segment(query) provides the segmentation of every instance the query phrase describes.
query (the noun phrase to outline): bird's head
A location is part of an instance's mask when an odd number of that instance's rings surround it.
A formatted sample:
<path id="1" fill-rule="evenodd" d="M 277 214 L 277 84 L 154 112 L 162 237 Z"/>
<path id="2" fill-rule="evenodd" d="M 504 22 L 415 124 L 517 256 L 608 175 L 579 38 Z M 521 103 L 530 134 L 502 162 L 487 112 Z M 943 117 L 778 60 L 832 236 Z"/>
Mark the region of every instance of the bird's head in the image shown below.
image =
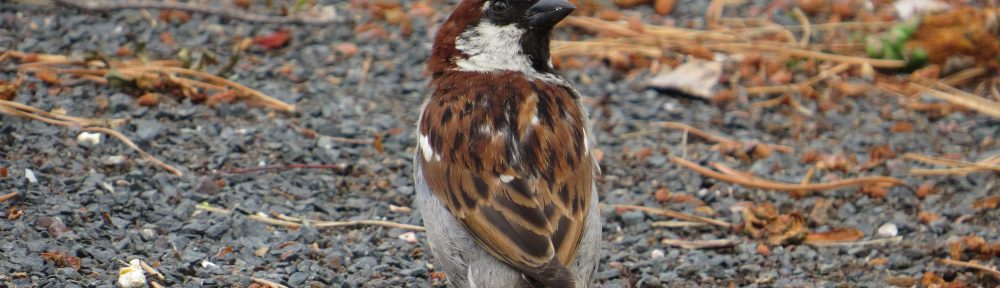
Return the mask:
<path id="1" fill-rule="evenodd" d="M 429 70 L 436 73 L 451 70 L 485 72 L 515 71 L 527 73 L 552 73 L 549 48 L 551 29 L 574 10 L 575 6 L 566 0 L 463 0 L 438 31 L 436 35 L 429 64 Z"/>

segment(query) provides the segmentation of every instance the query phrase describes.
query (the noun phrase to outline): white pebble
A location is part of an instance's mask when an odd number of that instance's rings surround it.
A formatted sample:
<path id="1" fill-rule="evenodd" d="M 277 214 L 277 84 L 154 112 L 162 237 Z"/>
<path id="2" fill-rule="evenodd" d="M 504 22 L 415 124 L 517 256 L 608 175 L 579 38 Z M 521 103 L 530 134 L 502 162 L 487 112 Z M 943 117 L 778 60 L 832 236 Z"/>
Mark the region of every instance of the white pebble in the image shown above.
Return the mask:
<path id="1" fill-rule="evenodd" d="M 656 259 L 661 258 L 665 256 L 665 252 L 661 249 L 655 249 L 650 252 L 652 260 L 653 259 Z"/>
<path id="2" fill-rule="evenodd" d="M 105 182 L 100 182 L 98 185 L 105 190 L 110 193 L 115 193 L 115 190 L 111 183 Z"/>
<path id="3" fill-rule="evenodd" d="M 129 288 L 146 287 L 146 278 L 142 269 L 140 263 L 138 259 L 134 259 L 129 262 L 129 267 L 121 268 L 119 271 L 118 283 L 120 287 Z"/>
<path id="4" fill-rule="evenodd" d="M 108 156 L 103 159 L 102 160 L 102 164 L 110 166 L 115 166 L 120 165 L 124 163 L 126 159 L 125 156 L 119 155 L 116 155 L 112 156 Z"/>
<path id="5" fill-rule="evenodd" d="M 76 139 L 78 145 L 86 147 L 92 147 L 97 145 L 101 143 L 101 134 L 99 133 L 81 132 Z"/>
<path id="6" fill-rule="evenodd" d="M 213 263 L 206 260 L 202 260 L 201 265 L 204 268 L 219 268 L 219 266 L 218 265 Z"/>
<path id="7" fill-rule="evenodd" d="M 408 232 L 401 234 L 399 237 L 399 239 L 403 240 L 409 243 L 415 243 L 417 242 L 417 238 L 414 232 Z"/>
<path id="8" fill-rule="evenodd" d="M 878 228 L 877 233 L 878 236 L 887 238 L 890 237 L 895 237 L 898 233 L 898 229 L 896 225 L 890 222 L 885 224 Z"/>
<path id="9" fill-rule="evenodd" d="M 29 183 L 33 184 L 37 184 L 39 182 L 38 181 L 33 171 L 29 169 L 25 169 L 25 176 Z"/>
<path id="10" fill-rule="evenodd" d="M 404 214 L 408 214 L 413 211 L 412 210 L 410 207 L 400 206 L 396 206 L 391 204 L 389 205 L 390 211 L 394 212 Z"/>

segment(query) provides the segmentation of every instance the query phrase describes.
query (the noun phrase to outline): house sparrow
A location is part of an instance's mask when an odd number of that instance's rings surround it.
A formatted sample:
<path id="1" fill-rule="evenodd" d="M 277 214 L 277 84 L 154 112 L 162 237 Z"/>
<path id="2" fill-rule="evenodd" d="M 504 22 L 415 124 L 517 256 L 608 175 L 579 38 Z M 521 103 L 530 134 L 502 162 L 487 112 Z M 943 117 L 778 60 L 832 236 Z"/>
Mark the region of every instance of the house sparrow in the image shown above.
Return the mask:
<path id="1" fill-rule="evenodd" d="M 553 26 L 572 12 L 575 7 L 565 0 L 463 0 L 436 34 L 428 65 L 433 93 L 424 105 L 418 126 L 418 148 L 415 154 L 416 205 L 422 214 L 428 240 L 438 268 L 444 271 L 452 287 L 591 287 L 598 263 L 601 226 L 594 176 L 599 172 L 587 134 L 588 119 L 577 92 L 565 79 L 555 73 L 550 60 L 549 40 Z"/>

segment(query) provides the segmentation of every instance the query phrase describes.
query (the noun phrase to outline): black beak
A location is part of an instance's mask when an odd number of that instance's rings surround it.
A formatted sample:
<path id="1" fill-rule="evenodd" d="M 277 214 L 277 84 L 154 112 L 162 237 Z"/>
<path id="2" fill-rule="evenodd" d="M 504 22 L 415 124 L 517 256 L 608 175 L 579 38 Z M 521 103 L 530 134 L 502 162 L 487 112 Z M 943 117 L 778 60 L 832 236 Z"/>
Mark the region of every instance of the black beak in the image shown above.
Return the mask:
<path id="1" fill-rule="evenodd" d="M 527 10 L 527 19 L 529 22 L 529 28 L 536 29 L 543 28 L 551 28 L 571 13 L 576 7 L 571 3 L 566 0 L 540 0 Z"/>

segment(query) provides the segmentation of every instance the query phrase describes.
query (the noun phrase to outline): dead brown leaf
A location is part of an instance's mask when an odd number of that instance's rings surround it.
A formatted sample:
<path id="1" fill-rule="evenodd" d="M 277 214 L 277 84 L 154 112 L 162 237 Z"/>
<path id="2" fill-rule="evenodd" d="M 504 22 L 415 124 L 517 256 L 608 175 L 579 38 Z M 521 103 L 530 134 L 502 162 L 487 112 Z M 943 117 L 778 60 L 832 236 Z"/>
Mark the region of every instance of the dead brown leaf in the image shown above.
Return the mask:
<path id="1" fill-rule="evenodd" d="M 185 23 L 191 19 L 191 15 L 189 12 L 178 10 L 161 10 L 159 14 L 159 18 L 161 21 L 175 23 Z"/>
<path id="2" fill-rule="evenodd" d="M 291 32 L 286 29 L 278 29 L 270 34 L 258 36 L 254 37 L 254 43 L 259 46 L 266 49 L 275 49 L 283 47 L 287 45 L 290 41 L 292 37 Z"/>
<path id="3" fill-rule="evenodd" d="M 146 93 L 138 98 L 137 103 L 140 106 L 146 107 L 150 107 L 158 105 L 159 101 L 159 96 L 155 93 Z"/>
<path id="4" fill-rule="evenodd" d="M 806 237 L 804 243 L 810 244 L 829 243 L 851 242 L 860 240 L 864 237 L 864 233 L 857 229 L 853 228 L 839 228 L 841 229 L 836 229 L 826 232 L 810 232 Z"/>
<path id="5" fill-rule="evenodd" d="M 164 32 L 160 34 L 159 38 L 162 43 L 168 46 L 176 46 L 177 44 L 176 40 L 173 38 L 172 34 L 168 31 L 164 31 Z"/>
<path id="6" fill-rule="evenodd" d="M 383 140 L 384 136 L 380 134 L 376 135 L 375 135 L 373 142 L 373 145 L 376 150 L 379 154 L 384 154 L 385 150 L 384 151 Z"/>
<path id="7" fill-rule="evenodd" d="M 645 4 L 650 2 L 650 0 L 614 0 L 613 2 L 616 6 L 624 8 L 637 6 L 640 5 Z"/>
<path id="8" fill-rule="evenodd" d="M 920 282 L 921 286 L 926 287 L 939 287 L 947 283 L 941 276 L 929 271 L 924 273 L 922 278 Z"/>
<path id="9" fill-rule="evenodd" d="M 921 224 L 929 224 L 940 218 L 939 214 L 923 211 L 921 211 L 918 215 L 918 218 Z"/>
<path id="10" fill-rule="evenodd" d="M 44 261 L 53 263 L 59 267 L 69 267 L 74 269 L 72 270 L 79 270 L 81 265 L 80 259 L 74 256 L 68 255 L 62 252 L 44 252 L 40 254 Z"/>
<path id="11" fill-rule="evenodd" d="M 655 191 L 654 196 L 654 197 L 656 201 L 662 203 L 670 201 L 671 193 L 667 188 L 660 188 Z"/>
<path id="12" fill-rule="evenodd" d="M 17 205 L 13 205 L 8 208 L 7 213 L 7 218 L 9 221 L 13 221 L 19 219 L 22 215 L 23 217 L 23 211 L 19 209 Z"/>
<path id="13" fill-rule="evenodd" d="M 920 187 L 917 187 L 917 193 L 916 191 L 917 198 L 923 199 L 927 197 L 929 195 L 934 194 L 934 181 L 924 181 L 924 183 L 920 184 Z"/>
<path id="14" fill-rule="evenodd" d="M 978 209 L 994 209 L 1000 206 L 1000 195 L 992 196 L 981 199 L 976 200 L 973 204 L 973 208 Z"/>
<path id="15" fill-rule="evenodd" d="M 885 278 L 887 284 L 898 287 L 913 287 L 918 284 L 918 280 L 914 278 L 910 277 L 902 276 L 889 276 Z"/>
<path id="16" fill-rule="evenodd" d="M 676 4 L 676 0 L 654 0 L 654 8 L 656 12 L 660 15 L 665 16 L 671 14 Z"/>

